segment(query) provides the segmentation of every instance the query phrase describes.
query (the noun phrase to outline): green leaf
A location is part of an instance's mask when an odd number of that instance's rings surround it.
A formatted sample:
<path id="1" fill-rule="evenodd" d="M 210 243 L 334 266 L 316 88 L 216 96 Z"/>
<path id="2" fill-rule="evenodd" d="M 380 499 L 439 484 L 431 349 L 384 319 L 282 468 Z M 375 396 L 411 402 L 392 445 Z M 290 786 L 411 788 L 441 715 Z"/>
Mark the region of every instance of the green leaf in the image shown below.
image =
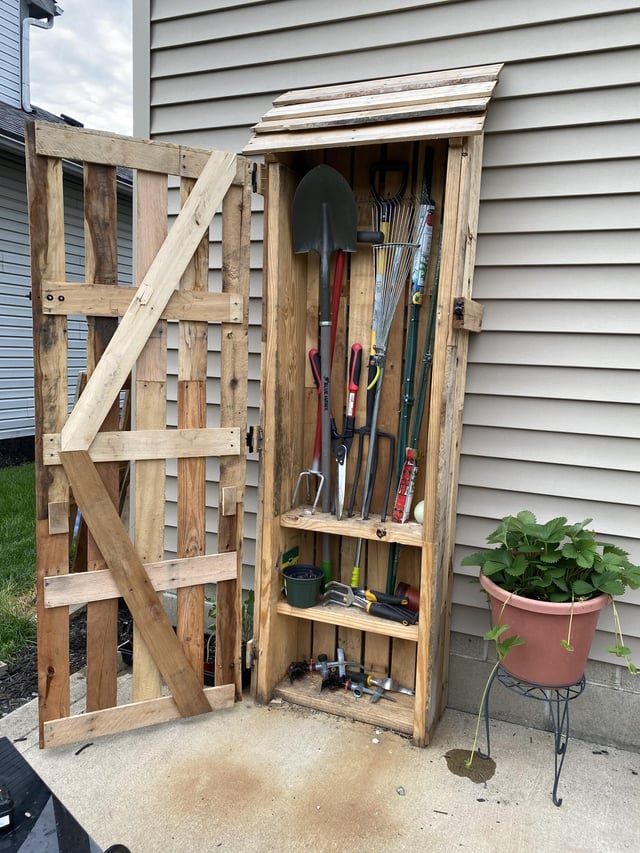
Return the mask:
<path id="1" fill-rule="evenodd" d="M 576 597 L 579 597 L 591 595 L 595 590 L 593 585 L 583 580 L 578 579 L 573 582 L 571 586 L 572 591 Z"/>
<path id="2" fill-rule="evenodd" d="M 567 640 L 561 640 L 561 644 L 564 649 L 569 652 L 573 652 L 575 650 L 574 649 Z"/>
<path id="3" fill-rule="evenodd" d="M 613 654 L 619 657 L 623 657 L 628 656 L 632 653 L 628 647 L 620 645 L 615 645 L 617 646 L 612 646 L 607 649 L 608 652 Z"/>
<path id="4" fill-rule="evenodd" d="M 484 639 L 490 641 L 494 641 L 498 640 L 501 635 L 507 630 L 508 630 L 509 626 L 507 625 L 498 624 L 489 631 L 484 635 Z"/>

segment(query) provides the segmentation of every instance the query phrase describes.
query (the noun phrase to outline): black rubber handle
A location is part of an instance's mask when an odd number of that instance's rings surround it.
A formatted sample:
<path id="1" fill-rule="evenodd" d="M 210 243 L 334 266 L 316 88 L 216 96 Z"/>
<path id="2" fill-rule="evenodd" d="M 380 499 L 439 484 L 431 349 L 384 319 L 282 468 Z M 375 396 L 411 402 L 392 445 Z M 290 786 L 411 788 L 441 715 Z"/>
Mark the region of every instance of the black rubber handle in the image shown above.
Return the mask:
<path id="1" fill-rule="evenodd" d="M 368 602 L 367 611 L 373 615 L 377 616 L 407 625 L 410 624 L 407 614 L 402 613 L 399 609 L 397 609 L 392 606 L 375 602 Z"/>

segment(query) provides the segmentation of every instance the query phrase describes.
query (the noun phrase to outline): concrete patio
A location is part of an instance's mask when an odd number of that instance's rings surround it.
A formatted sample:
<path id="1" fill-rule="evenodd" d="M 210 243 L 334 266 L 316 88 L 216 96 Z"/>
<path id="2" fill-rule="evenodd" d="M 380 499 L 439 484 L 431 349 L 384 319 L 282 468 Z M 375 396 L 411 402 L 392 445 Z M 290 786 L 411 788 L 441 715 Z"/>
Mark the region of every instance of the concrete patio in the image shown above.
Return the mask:
<path id="1" fill-rule="evenodd" d="M 445 754 L 471 748 L 475 717 L 454 710 L 446 712 L 428 749 L 419 749 L 397 734 L 276 701 L 261 707 L 248 695 L 232 709 L 52 750 L 39 750 L 37 742 L 37 704 L 35 700 L 0 720 L 0 735 L 8 738 L 103 850 L 115 843 L 127 845 L 133 853 L 205 853 L 209 851 L 368 851 L 474 851 L 595 853 L 640 850 L 640 754 L 572 738 L 558 788 L 562 806 L 553 805 L 553 734 L 502 722 L 492 722 L 491 748 L 496 767 L 477 759 L 483 778 L 478 783 L 451 772 Z M 84 680 L 79 673 L 71 680 L 80 713 Z M 119 679 L 126 690 L 128 674 Z"/>

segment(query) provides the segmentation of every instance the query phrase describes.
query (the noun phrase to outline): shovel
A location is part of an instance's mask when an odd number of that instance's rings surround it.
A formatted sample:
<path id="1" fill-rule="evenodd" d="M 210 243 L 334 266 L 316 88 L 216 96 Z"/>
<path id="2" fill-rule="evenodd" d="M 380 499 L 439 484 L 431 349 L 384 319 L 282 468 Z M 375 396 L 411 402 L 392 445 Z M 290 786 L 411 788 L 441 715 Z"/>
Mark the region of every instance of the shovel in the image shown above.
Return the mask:
<path id="1" fill-rule="evenodd" d="M 293 198 L 292 217 L 293 247 L 296 254 L 314 251 L 320 255 L 320 297 L 319 304 L 321 383 L 321 471 L 325 485 L 322 491 L 322 511 L 329 513 L 331 508 L 331 490 L 329 486 L 331 473 L 331 408 L 330 395 L 331 339 L 331 311 L 330 258 L 334 251 L 355 252 L 357 240 L 357 210 L 355 198 L 349 185 L 342 175 L 333 168 L 323 164 L 312 168 L 300 181 Z M 329 540 L 327 534 L 323 538 L 322 564 L 326 582 L 331 580 L 330 573 Z"/>

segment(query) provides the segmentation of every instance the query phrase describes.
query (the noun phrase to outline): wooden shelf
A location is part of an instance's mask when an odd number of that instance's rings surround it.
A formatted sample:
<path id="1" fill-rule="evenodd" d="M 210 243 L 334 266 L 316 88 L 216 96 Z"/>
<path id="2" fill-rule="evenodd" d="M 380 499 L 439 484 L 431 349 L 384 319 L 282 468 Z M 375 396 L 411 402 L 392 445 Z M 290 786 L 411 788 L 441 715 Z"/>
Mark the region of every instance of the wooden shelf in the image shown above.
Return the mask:
<path id="1" fill-rule="evenodd" d="M 370 696 L 366 694 L 359 698 L 355 697 L 353 693 L 340 690 L 332 691 L 321 691 L 321 676 L 317 673 L 292 682 L 287 677 L 275 687 L 274 695 L 287 701 L 317 710 L 388 729 L 408 735 L 413 735 L 414 717 L 414 701 L 413 697 L 397 693 L 388 693 L 394 700 L 380 699 L 373 704 L 370 700 Z"/>
<path id="2" fill-rule="evenodd" d="M 277 614 L 333 625 L 338 625 L 370 633 L 418 642 L 418 625 L 405 625 L 386 619 L 371 615 L 354 607 L 343 607 L 335 604 L 323 605 L 318 605 L 308 608 L 294 607 L 284 601 L 279 601 L 276 605 Z"/>
<path id="3" fill-rule="evenodd" d="M 420 547 L 424 544 L 423 533 L 423 526 L 414 521 L 401 524 L 388 520 L 382 522 L 380 515 L 372 515 L 366 520 L 359 517 L 345 518 L 337 520 L 335 515 L 318 511 L 312 513 L 311 508 L 307 506 L 299 506 L 281 515 L 279 519 L 281 527 L 328 533 L 338 536 L 345 536 L 383 542 L 393 542 L 414 547 Z"/>

